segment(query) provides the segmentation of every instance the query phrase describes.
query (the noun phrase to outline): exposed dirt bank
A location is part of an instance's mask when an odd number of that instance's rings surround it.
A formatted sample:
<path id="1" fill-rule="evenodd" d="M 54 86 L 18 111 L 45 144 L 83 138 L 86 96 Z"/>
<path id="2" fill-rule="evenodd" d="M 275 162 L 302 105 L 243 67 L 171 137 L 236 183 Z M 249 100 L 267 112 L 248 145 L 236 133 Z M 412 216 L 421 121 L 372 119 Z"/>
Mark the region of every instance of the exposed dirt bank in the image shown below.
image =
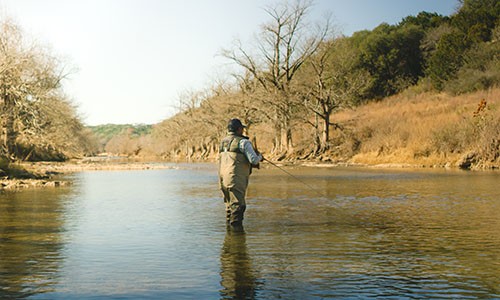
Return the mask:
<path id="1" fill-rule="evenodd" d="M 56 187 L 69 185 L 72 183 L 69 181 L 60 180 L 46 179 L 2 179 L 0 182 L 0 190 L 4 189 L 7 190 L 19 189 L 30 188 L 37 188 Z"/>
<path id="2" fill-rule="evenodd" d="M 61 180 L 58 175 L 76 172 L 99 170 L 108 170 L 112 171 L 129 170 L 142 170 L 165 169 L 175 168 L 164 163 L 140 162 L 133 162 L 97 160 L 87 159 L 65 162 L 41 162 L 19 163 L 15 164 L 16 176 L 6 176 L 0 179 L 0 190 L 4 189 L 8 190 L 28 188 L 56 187 L 70 185 L 72 181 Z"/>
<path id="3" fill-rule="evenodd" d="M 50 162 L 24 163 L 20 165 L 32 172 L 49 175 L 64 173 L 99 170 L 108 170 L 112 171 L 127 170 L 143 170 L 166 169 L 171 169 L 175 167 L 166 164 L 167 162 L 163 163 L 151 162 L 138 162 L 116 161 L 108 161 L 104 160 L 94 161 L 88 159 L 78 160 L 60 163 Z"/>
<path id="4" fill-rule="evenodd" d="M 18 167 L 26 170 L 26 174 L 31 174 L 31 178 L 25 175 L 25 178 L 17 179 L 4 178 L 0 180 L 0 190 L 5 189 L 20 189 L 27 188 L 56 187 L 70 185 L 70 181 L 58 179 L 59 175 L 76 172 L 106 170 L 111 171 L 136 170 L 149 170 L 172 169 L 180 168 L 173 162 L 143 162 L 120 160 L 112 160 L 87 158 L 80 160 L 75 160 L 67 162 L 34 162 L 17 164 Z M 321 168 L 338 167 L 356 167 L 379 168 L 406 168 L 410 169 L 431 168 L 443 168 L 460 169 L 460 164 L 443 164 L 437 163 L 433 164 L 405 163 L 377 163 L 377 159 L 370 163 L 365 163 L 356 161 L 340 162 L 316 160 L 299 160 L 287 159 L 289 160 L 276 161 L 272 163 L 281 167 L 292 166 L 323 167 Z M 274 166 L 264 161 L 261 166 L 263 168 L 271 168 Z M 210 162 L 206 160 L 201 160 L 197 162 Z"/>

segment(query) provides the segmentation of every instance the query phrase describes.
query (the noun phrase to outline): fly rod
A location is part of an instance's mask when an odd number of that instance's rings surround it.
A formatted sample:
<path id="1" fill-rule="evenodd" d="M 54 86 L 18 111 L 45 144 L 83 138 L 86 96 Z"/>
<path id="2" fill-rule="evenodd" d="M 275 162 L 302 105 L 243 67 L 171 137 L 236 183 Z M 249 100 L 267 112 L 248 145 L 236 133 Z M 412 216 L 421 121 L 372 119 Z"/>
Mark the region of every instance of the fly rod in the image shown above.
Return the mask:
<path id="1" fill-rule="evenodd" d="M 295 179 L 305 185 L 311 190 L 315 192 L 320 196 L 328 198 L 328 196 L 327 196 L 319 190 L 313 187 L 294 175 L 282 168 L 276 164 L 263 157 L 262 160 L 267 162 L 273 166 L 279 169 L 291 177 Z M 338 208 L 339 208 L 338 212 L 341 212 L 341 215 L 345 215 L 345 216 L 350 218 L 353 216 L 352 215 L 342 210 L 343 208 L 337 203 L 333 201 L 333 202 L 330 203 L 332 204 Z M 370 229 L 363 227 L 359 227 L 368 230 Z"/>
<path id="2" fill-rule="evenodd" d="M 320 191 L 316 189 L 304 181 L 297 177 L 292 174 L 276 164 L 269 160 L 263 157 L 262 156 L 262 160 L 267 162 L 273 166 L 277 168 L 291 177 L 300 182 L 306 186 L 311 190 L 315 192 L 319 195 L 325 197 L 326 197 L 326 195 Z M 258 151 L 257 148 L 257 142 L 255 134 L 252 139 L 252 142 L 254 149 Z"/>
<path id="3" fill-rule="evenodd" d="M 273 166 L 277 168 L 291 177 L 300 182 L 306 186 L 311 190 L 314 191 L 321 196 L 325 196 L 322 192 L 315 188 L 310 185 L 304 181 L 297 177 L 292 174 L 276 164 L 269 160 L 263 157 L 262 160 L 267 162 Z"/>
<path id="4" fill-rule="evenodd" d="M 323 192 L 313 187 L 304 181 L 287 171 L 283 168 L 271 161 L 263 157 L 262 156 L 262 161 L 265 161 L 283 172 L 289 176 L 300 182 L 306 186 L 311 190 L 315 192 L 320 196 L 328 198 Z M 345 215 L 346 217 L 351 218 L 351 214 L 348 213 L 342 210 L 343 209 L 339 204 L 334 201 L 330 202 L 335 206 L 340 209 L 338 212 L 342 212 L 341 214 Z M 257 143 L 255 136 L 253 138 L 253 143 L 256 150 L 257 148 L 256 142 Z M 370 230 L 368 228 L 364 227 L 359 227 L 368 230 Z"/>

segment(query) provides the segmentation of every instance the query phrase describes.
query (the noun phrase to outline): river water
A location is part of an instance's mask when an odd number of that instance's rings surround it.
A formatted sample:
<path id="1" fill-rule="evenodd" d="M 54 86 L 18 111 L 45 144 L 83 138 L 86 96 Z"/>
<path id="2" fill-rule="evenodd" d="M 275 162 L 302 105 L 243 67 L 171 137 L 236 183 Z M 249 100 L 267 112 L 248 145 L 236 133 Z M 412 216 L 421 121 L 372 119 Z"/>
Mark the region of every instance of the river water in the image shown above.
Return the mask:
<path id="1" fill-rule="evenodd" d="M 228 231 L 225 223 L 224 208 L 218 188 L 216 167 L 212 164 L 180 164 L 166 170 L 120 171 L 96 171 L 76 173 L 69 176 L 74 182 L 73 186 L 0 192 L 0 299 L 270 299 L 383 298 L 387 299 L 468 298 L 500 298 L 500 173 L 450 171 L 296 167 L 286 169 L 294 178 L 275 168 L 256 170 L 252 176 L 247 197 L 248 205 L 243 232 Z"/>

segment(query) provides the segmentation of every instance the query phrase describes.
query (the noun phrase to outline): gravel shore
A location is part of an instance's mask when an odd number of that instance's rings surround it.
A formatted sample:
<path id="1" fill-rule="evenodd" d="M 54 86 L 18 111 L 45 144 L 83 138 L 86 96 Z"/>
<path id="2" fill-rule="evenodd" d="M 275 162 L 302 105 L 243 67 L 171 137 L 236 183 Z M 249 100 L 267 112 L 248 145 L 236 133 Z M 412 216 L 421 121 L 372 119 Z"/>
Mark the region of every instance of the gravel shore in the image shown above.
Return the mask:
<path id="1" fill-rule="evenodd" d="M 105 170 L 115 171 L 126 170 L 143 170 L 166 169 L 171 169 L 176 167 L 162 163 L 140 162 L 107 161 L 77 160 L 79 161 L 61 162 L 40 162 L 18 163 L 16 166 L 27 171 L 23 174 L 23 178 L 9 178 L 5 177 L 0 180 L 0 190 L 9 190 L 29 188 L 56 187 L 70 185 L 71 181 L 56 179 L 59 175 L 75 172 Z"/>

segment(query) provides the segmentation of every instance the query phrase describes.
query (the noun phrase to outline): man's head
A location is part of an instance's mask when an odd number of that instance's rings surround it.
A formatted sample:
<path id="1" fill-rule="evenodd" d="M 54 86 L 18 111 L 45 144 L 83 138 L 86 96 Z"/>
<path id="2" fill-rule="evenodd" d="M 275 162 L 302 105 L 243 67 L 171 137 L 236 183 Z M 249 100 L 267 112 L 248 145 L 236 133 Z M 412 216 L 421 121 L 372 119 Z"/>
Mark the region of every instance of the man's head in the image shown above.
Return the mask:
<path id="1" fill-rule="evenodd" d="M 246 126 L 243 125 L 240 120 L 235 118 L 236 119 L 231 119 L 228 124 L 228 131 L 231 132 L 239 134 L 242 134 L 243 130 Z"/>

